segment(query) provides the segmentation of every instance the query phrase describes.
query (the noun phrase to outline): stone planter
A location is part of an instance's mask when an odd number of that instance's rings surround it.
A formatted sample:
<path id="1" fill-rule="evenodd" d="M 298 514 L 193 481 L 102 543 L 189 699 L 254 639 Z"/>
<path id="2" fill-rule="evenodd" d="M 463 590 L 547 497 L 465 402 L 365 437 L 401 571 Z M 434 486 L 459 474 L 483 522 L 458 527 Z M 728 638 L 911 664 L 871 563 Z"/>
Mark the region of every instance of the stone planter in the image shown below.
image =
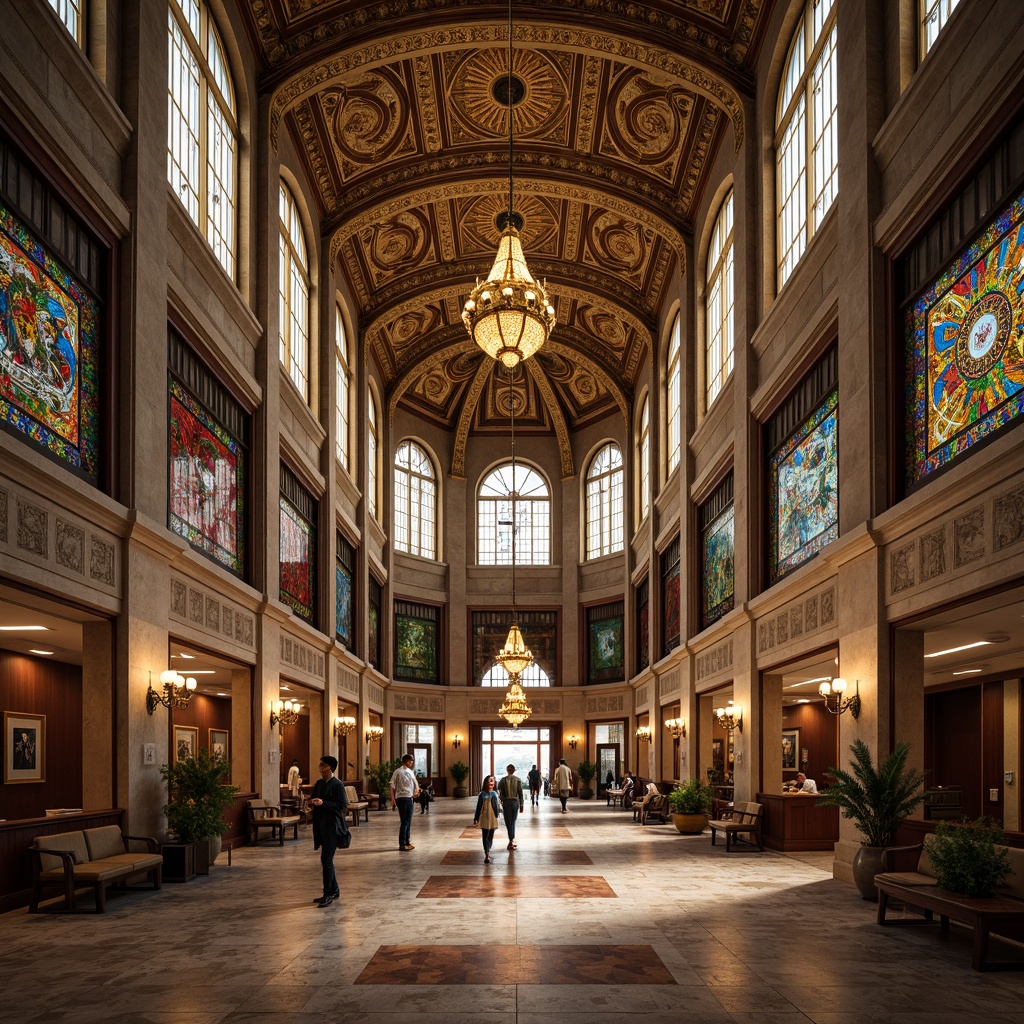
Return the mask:
<path id="1" fill-rule="evenodd" d="M 886 847 L 877 847 L 861 846 L 855 854 L 852 863 L 852 870 L 854 882 L 863 899 L 874 901 L 878 898 L 874 880 L 875 875 L 882 871 L 882 856 Z"/>
<path id="2" fill-rule="evenodd" d="M 701 834 L 707 826 L 709 818 L 706 813 L 690 814 L 673 813 L 671 815 L 672 822 L 680 833 L 685 834 Z"/>
<path id="3" fill-rule="evenodd" d="M 453 798 L 466 798 L 468 795 L 468 788 L 463 785 L 456 785 L 453 790 Z"/>
<path id="4" fill-rule="evenodd" d="M 589 787 L 583 787 L 579 789 L 578 795 L 580 800 L 589 800 L 594 798 L 594 790 Z"/>

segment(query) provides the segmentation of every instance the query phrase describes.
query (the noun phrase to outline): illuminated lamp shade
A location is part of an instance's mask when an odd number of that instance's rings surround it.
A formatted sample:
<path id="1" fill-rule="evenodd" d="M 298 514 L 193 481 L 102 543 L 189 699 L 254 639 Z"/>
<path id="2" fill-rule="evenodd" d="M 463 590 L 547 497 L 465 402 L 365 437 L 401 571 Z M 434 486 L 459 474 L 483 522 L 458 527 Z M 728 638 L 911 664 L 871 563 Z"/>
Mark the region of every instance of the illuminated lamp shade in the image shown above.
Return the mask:
<path id="1" fill-rule="evenodd" d="M 505 670 L 512 681 L 517 681 L 519 676 L 533 663 L 533 656 L 531 651 L 526 648 L 518 622 L 514 620 L 503 647 L 494 658 Z"/>

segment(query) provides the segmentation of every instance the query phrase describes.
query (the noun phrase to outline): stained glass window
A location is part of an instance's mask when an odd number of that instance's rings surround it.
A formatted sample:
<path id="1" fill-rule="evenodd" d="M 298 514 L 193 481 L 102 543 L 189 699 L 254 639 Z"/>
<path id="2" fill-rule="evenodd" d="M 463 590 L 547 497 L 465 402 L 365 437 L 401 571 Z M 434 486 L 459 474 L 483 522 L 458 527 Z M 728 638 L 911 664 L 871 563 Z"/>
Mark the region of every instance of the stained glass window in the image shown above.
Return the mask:
<path id="1" fill-rule="evenodd" d="M 281 465 L 280 521 L 280 599 L 291 608 L 295 614 L 312 625 L 316 625 L 316 560 L 315 541 L 316 503 L 289 469 Z"/>
<path id="2" fill-rule="evenodd" d="M 707 627 L 734 607 L 734 524 L 733 475 L 731 472 L 699 510 L 699 523 L 701 546 L 702 627 Z"/>
<path id="3" fill-rule="evenodd" d="M 733 193 L 731 189 L 722 205 L 713 230 L 707 263 L 706 288 L 706 400 L 709 407 L 723 387 L 733 368 L 734 358 L 733 328 L 734 284 L 733 251 Z"/>
<path id="4" fill-rule="evenodd" d="M 433 683 L 439 682 L 440 609 L 435 606 L 419 604 L 403 601 L 394 601 L 395 623 L 395 679 Z"/>
<path id="5" fill-rule="evenodd" d="M 97 484 L 99 475 L 100 303 L 5 204 L 0 201 L 0 425 L 35 446 L 57 461 Z"/>
<path id="6" fill-rule="evenodd" d="M 624 605 L 622 601 L 586 608 L 587 638 L 587 683 L 617 682 L 624 680 L 624 652 L 623 637 Z"/>
<path id="7" fill-rule="evenodd" d="M 371 665 L 379 671 L 381 667 L 381 623 L 382 587 L 378 580 L 371 575 L 368 584 L 368 646 L 367 657 Z"/>
<path id="8" fill-rule="evenodd" d="M 335 608 L 335 628 L 336 638 L 350 650 L 355 648 L 355 596 L 354 589 L 355 567 L 355 549 L 340 532 L 336 538 L 336 579 Z"/>
<path id="9" fill-rule="evenodd" d="M 649 578 L 645 575 L 636 588 L 635 592 L 637 616 L 637 672 L 641 671 L 650 664 L 649 586 Z"/>
<path id="10" fill-rule="evenodd" d="M 414 442 L 404 442 L 397 448 L 394 469 L 394 542 L 396 550 L 432 559 L 436 557 L 436 519 L 437 489 L 436 478 L 432 463 L 424 450 Z"/>
<path id="11" fill-rule="evenodd" d="M 621 452 L 616 444 L 610 443 L 603 446 L 594 457 L 587 474 L 585 493 L 585 512 L 586 558 L 592 559 L 623 550 L 624 531 L 623 488 L 623 466 Z"/>
<path id="12" fill-rule="evenodd" d="M 511 623 L 509 610 L 494 611 L 475 611 L 471 613 L 473 680 L 476 685 L 508 686 L 508 675 L 493 659 L 505 642 Z M 534 654 L 534 665 L 523 673 L 521 680 L 523 686 L 557 685 L 557 650 L 558 616 L 556 611 L 520 611 L 518 613 L 520 627 L 526 647 Z"/>
<path id="13" fill-rule="evenodd" d="M 515 559 L 517 565 L 546 565 L 550 563 L 550 502 L 547 484 L 537 471 L 517 461 L 513 480 L 511 463 L 498 467 L 484 479 L 478 492 L 478 565 L 511 565 L 513 530 L 515 534 Z M 516 493 L 514 526 L 512 520 L 512 492 Z"/>
<path id="14" fill-rule="evenodd" d="M 668 655 L 680 642 L 681 623 L 680 558 L 680 544 L 678 536 L 667 548 L 661 557 L 662 597 L 663 614 L 662 623 L 663 648 L 662 655 Z"/>
<path id="15" fill-rule="evenodd" d="M 905 322 L 908 373 L 907 422 L 908 444 L 906 474 L 908 486 L 913 486 L 1018 418 L 1024 407 L 1024 227 L 1024 193 L 993 219 L 975 243 L 961 252 L 907 310 Z"/>
<path id="16" fill-rule="evenodd" d="M 666 431 L 667 435 L 666 456 L 666 474 L 670 475 L 679 464 L 681 448 L 681 318 L 677 313 L 673 324 L 667 358 L 666 369 Z"/>
<path id="17" fill-rule="evenodd" d="M 246 547 L 245 492 L 247 464 L 248 417 L 172 331 L 169 340 L 170 375 L 169 380 L 169 528 L 189 542 L 194 548 L 237 575 L 244 576 Z"/>

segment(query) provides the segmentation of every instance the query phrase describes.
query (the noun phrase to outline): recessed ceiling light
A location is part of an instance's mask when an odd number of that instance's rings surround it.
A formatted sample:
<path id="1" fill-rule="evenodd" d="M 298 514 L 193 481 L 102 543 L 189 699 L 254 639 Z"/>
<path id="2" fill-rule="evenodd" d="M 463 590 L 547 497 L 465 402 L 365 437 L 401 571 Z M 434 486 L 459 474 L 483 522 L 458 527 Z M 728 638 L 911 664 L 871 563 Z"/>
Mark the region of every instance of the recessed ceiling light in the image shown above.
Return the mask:
<path id="1" fill-rule="evenodd" d="M 37 649 L 30 649 L 30 653 L 33 653 L 39 655 L 51 655 L 54 653 L 53 651 Z"/>
<path id="2" fill-rule="evenodd" d="M 215 695 L 219 697 L 229 697 L 230 695 L 229 693 L 221 692 L 217 692 Z"/>
<path id="3" fill-rule="evenodd" d="M 48 631 L 49 627 L 38 625 L 7 625 L 3 626 L 0 626 L 0 631 Z"/>
<path id="4" fill-rule="evenodd" d="M 947 649 L 924 655 L 925 658 L 932 658 L 967 650 L 982 646 L 989 645 L 995 641 L 985 640 L 981 640 L 975 642 Z"/>
<path id="5" fill-rule="evenodd" d="M 808 685 L 818 683 L 825 681 L 831 681 L 832 676 L 825 676 L 793 683 L 792 682 L 791 687 Z"/>
<path id="6" fill-rule="evenodd" d="M 810 699 L 802 698 L 797 701 L 798 704 L 805 704 L 810 703 Z"/>
<path id="7" fill-rule="evenodd" d="M 181 652 L 176 655 L 172 655 L 172 657 L 177 657 L 182 659 L 191 660 L 195 660 L 196 656 L 188 653 Z"/>
<path id="8" fill-rule="evenodd" d="M 983 669 L 977 668 L 955 671 L 951 674 L 954 676 L 959 676 L 971 674 L 980 674 Z"/>
<path id="9" fill-rule="evenodd" d="M 216 670 L 187 670 L 189 674 L 193 676 L 202 675 L 215 674 Z"/>

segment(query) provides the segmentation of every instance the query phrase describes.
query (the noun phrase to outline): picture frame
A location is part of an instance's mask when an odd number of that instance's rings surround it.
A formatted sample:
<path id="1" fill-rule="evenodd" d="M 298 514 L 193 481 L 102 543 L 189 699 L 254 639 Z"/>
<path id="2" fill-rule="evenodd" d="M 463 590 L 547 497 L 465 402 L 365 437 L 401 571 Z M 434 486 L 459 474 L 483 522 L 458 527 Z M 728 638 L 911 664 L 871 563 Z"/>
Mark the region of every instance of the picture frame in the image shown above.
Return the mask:
<path id="1" fill-rule="evenodd" d="M 4 762 L 3 781 L 5 785 L 39 783 L 46 781 L 46 716 L 41 714 L 12 712 L 5 711 L 3 730 Z"/>
<path id="2" fill-rule="evenodd" d="M 198 747 L 199 728 L 195 727 L 174 725 L 173 746 L 172 750 L 174 763 L 188 757 L 195 757 Z"/>
<path id="3" fill-rule="evenodd" d="M 782 729 L 782 772 L 799 772 L 800 744 L 800 728 Z"/>
<path id="4" fill-rule="evenodd" d="M 208 750 L 211 755 L 218 757 L 226 762 L 230 761 L 229 734 L 228 730 L 210 728 L 208 731 Z"/>

